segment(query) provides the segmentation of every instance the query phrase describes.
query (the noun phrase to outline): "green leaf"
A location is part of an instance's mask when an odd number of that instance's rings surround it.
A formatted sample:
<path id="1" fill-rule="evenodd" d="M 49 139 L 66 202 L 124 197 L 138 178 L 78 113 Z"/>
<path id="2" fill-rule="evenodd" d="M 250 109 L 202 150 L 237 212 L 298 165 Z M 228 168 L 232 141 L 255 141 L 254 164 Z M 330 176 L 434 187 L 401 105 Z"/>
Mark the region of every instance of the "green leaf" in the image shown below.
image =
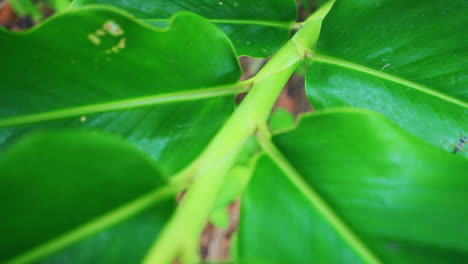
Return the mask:
<path id="1" fill-rule="evenodd" d="M 295 117 L 287 110 L 283 108 L 278 108 L 271 116 L 269 121 L 269 125 L 272 132 L 277 132 L 283 130 L 287 130 L 293 128 L 295 125 Z"/>
<path id="2" fill-rule="evenodd" d="M 244 146 L 242 151 L 238 156 L 235 165 L 228 171 L 221 188 L 216 198 L 214 205 L 212 206 L 210 219 L 213 224 L 214 225 L 219 228 L 228 228 L 230 223 L 229 206 L 239 198 L 246 187 L 247 187 L 255 166 L 258 157 L 259 147 L 256 137 L 252 136 L 248 140 Z"/>
<path id="3" fill-rule="evenodd" d="M 181 11 L 192 11 L 208 19 L 219 26 L 230 38 L 236 48 L 238 55 L 246 55 L 256 57 L 266 57 L 271 55 L 279 49 L 288 39 L 293 28 L 296 17 L 296 1 L 292 0 L 270 0 L 262 1 L 240 0 L 179 0 L 175 1 L 171 0 L 134 0 L 130 1 L 122 0 L 75 0 L 73 6 L 77 7 L 92 4 L 102 4 L 111 5 L 122 8 L 133 14 L 137 18 L 146 23 L 157 26 L 166 25 L 174 13 Z"/>
<path id="4" fill-rule="evenodd" d="M 339 0 L 325 19 L 314 56 L 315 60 L 307 76 L 307 92 L 312 105 L 317 109 L 352 105 L 378 111 L 418 137 L 433 145 L 451 152 L 462 134 L 468 134 L 468 42 L 468 32 L 466 28 L 468 21 L 468 2 L 464 0 L 456 0 L 449 2 L 438 0 L 419 0 L 415 1 L 397 0 Z M 459 153 L 465 157 L 468 153 Z"/>
<path id="5" fill-rule="evenodd" d="M 71 1 L 69 0 L 47 0 L 48 3 L 52 8 L 55 12 L 61 12 L 66 10 L 70 5 Z"/>
<path id="6" fill-rule="evenodd" d="M 225 229 L 229 228 L 230 222 L 230 218 L 229 209 L 228 207 L 224 207 L 219 209 L 213 211 L 213 212 L 210 217 L 210 220 L 214 226 L 221 229 Z"/>
<path id="7" fill-rule="evenodd" d="M 237 58 L 230 43 L 221 30 L 198 16 L 188 13 L 180 13 L 174 17 L 170 27 L 164 30 L 157 30 L 136 22 L 125 14 L 113 8 L 85 7 L 60 14 L 33 30 L 25 33 L 8 32 L 0 30 L 0 55 L 4 62 L 0 66 L 5 78 L 0 83 L 0 150 L 11 144 L 21 135 L 46 128 L 79 127 L 99 128 L 118 134 L 136 144 L 160 162 L 164 174 L 171 175 L 187 165 L 200 153 L 229 116 L 234 108 L 234 95 L 246 89 L 242 84 L 237 83 L 241 73 Z"/>
<path id="8" fill-rule="evenodd" d="M 44 132 L 28 136 L 0 156 L 0 184 L 2 188 L 0 194 L 1 208 L 5 215 L 0 220 L 0 232 L 2 236 L 0 261 L 9 260 L 13 263 L 45 262 L 50 263 L 136 263 L 143 258 L 146 252 L 175 208 L 175 194 L 177 188 L 169 186 L 152 159 L 135 147 L 118 137 L 97 131 L 79 130 L 78 131 Z"/>
<path id="9" fill-rule="evenodd" d="M 437 149 L 403 130 L 380 115 L 361 110 L 341 109 L 303 116 L 296 130 L 273 136 L 274 145 L 265 139 L 261 142 L 267 153 L 261 157 L 250 183 L 243 197 L 238 244 L 241 263 L 447 263 L 465 263 L 468 258 L 468 230 L 466 226 L 468 190 L 468 162 L 462 157 Z"/>
<path id="10" fill-rule="evenodd" d="M 255 137 L 251 135 L 247 140 L 242 150 L 238 155 L 235 163 L 225 177 L 221 190 L 218 194 L 214 205 L 212 211 L 227 207 L 239 197 L 245 189 L 248 184 L 254 169 L 260 151 L 260 147 Z"/>

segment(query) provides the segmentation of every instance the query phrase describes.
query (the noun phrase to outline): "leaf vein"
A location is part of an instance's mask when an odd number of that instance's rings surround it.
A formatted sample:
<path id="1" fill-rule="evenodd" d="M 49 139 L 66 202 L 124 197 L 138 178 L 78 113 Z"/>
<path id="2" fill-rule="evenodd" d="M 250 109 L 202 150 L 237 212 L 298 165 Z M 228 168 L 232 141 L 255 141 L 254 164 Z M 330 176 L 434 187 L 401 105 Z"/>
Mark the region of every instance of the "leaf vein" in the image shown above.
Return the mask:
<path id="1" fill-rule="evenodd" d="M 292 29 L 297 25 L 293 22 L 280 22 L 276 21 L 258 20 L 233 19 L 213 19 L 207 18 L 208 21 L 212 23 L 219 24 L 227 24 L 250 25 L 254 25 L 265 26 L 283 28 Z M 144 22 L 149 22 L 149 23 L 153 22 L 158 23 L 156 22 L 168 23 L 172 20 L 168 18 L 162 18 L 160 19 L 138 19 L 139 21 Z"/>
<path id="2" fill-rule="evenodd" d="M 162 94 L 122 100 L 110 102 L 79 106 L 70 108 L 38 113 L 17 116 L 0 118 L 0 128 L 23 125 L 28 124 L 48 121 L 78 116 L 98 113 L 112 111 L 130 109 L 161 104 L 205 99 L 214 97 L 231 95 L 247 91 L 252 80 L 246 80 L 246 81 L 223 87 L 195 90 L 173 93 Z"/>
<path id="3" fill-rule="evenodd" d="M 320 62 L 334 65 L 365 73 L 383 79 L 402 85 L 439 98 L 446 101 L 459 105 L 465 108 L 468 108 L 468 103 L 455 98 L 437 91 L 436 90 L 400 77 L 390 74 L 355 63 L 333 57 L 323 55 L 315 53 L 313 56 L 313 59 Z"/>
<path id="4" fill-rule="evenodd" d="M 276 162 L 278 166 L 295 186 L 299 189 L 317 210 L 343 238 L 363 259 L 366 263 L 373 264 L 383 264 L 374 254 L 359 238 L 333 210 L 321 196 L 309 185 L 304 181 L 301 175 L 280 151 L 263 133 L 257 133 L 257 138 L 260 144 L 267 154 Z"/>
<path id="5" fill-rule="evenodd" d="M 180 191 L 180 186 L 173 186 L 169 185 L 164 188 L 157 189 L 130 202 L 118 208 L 75 229 L 41 245 L 10 260 L 6 263 L 15 264 L 30 263 L 43 258 L 75 243 L 93 234 L 103 230 L 138 213 L 160 201 Z"/>

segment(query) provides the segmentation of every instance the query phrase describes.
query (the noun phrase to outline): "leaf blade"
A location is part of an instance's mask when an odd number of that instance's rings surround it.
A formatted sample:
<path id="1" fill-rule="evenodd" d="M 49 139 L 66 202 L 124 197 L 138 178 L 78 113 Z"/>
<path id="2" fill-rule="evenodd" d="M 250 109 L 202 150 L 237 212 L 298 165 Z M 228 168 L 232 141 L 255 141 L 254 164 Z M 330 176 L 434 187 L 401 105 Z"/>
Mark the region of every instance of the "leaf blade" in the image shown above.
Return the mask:
<path id="1" fill-rule="evenodd" d="M 157 220 L 153 234 L 148 233 L 143 237 L 148 247 L 176 206 L 172 198 L 178 189 L 167 185 L 166 181 L 159 172 L 153 161 L 139 150 L 115 136 L 94 131 L 61 131 L 35 134 L 24 139 L 0 156 L 0 178 L 4 190 L 1 195 L 3 202 L 2 209 L 9 212 L 9 217 L 1 220 L 1 227 L 6 240 L 1 249 L 3 260 L 9 259 L 14 262 L 23 263 L 38 260 L 58 251 L 63 250 L 94 234 L 105 231 L 117 223 L 130 219 L 142 211 L 146 211 L 145 216 Z M 105 233 L 118 241 L 126 238 L 113 235 L 114 231 Z M 139 171 L 136 177 L 130 177 L 134 171 Z M 134 258 L 133 250 L 129 250 L 129 255 Z M 139 252 L 139 258 L 143 257 L 144 252 Z M 94 250 L 85 246 L 86 251 Z M 100 163 L 93 162 L 98 159 Z M 132 235 L 127 232 L 127 237 Z"/>
<path id="2" fill-rule="evenodd" d="M 228 40 L 220 30 L 196 15 L 185 13 L 174 16 L 172 25 L 164 30 L 158 30 L 137 22 L 126 14 L 113 8 L 103 7 L 82 7 L 59 15 L 27 33 L 0 32 L 3 54 L 8 62 L 1 67 L 7 76 L 1 86 L 0 113 L 0 148 L 4 149 L 25 133 L 52 127 L 89 127 L 105 129 L 128 138 L 155 158 L 162 161 L 162 168 L 167 175 L 172 175 L 190 163 L 201 151 L 233 111 L 234 94 L 243 90 L 248 83 L 241 84 L 237 82 L 241 73 L 238 61 Z M 193 145 L 180 160 L 173 159 L 168 150 L 179 151 L 185 149 L 186 144 Z M 210 56 L 216 51 L 219 56 Z M 150 117 L 152 122 L 143 122 Z M 48 121 L 33 124 L 33 121 Z M 52 43 L 49 39 L 59 39 Z M 206 41 L 212 43 L 208 48 Z M 125 45 L 120 45 L 123 38 Z"/>
<path id="3" fill-rule="evenodd" d="M 95 0 L 81 0 L 74 2 L 73 6 L 79 7 L 84 5 L 101 4 L 111 5 L 119 7 L 133 14 L 137 18 L 154 25 L 164 25 L 169 17 L 177 12 L 184 11 L 189 11 L 194 12 L 208 19 L 219 26 L 230 38 L 233 42 L 239 55 L 246 55 L 256 57 L 267 57 L 271 55 L 283 45 L 289 37 L 296 18 L 296 2 L 291 0 L 285 1 L 273 0 L 257 2 L 242 0 L 198 1 L 167 1 L 163 0 L 155 1 L 140 0 L 131 2 L 121 1 Z"/>
<path id="4" fill-rule="evenodd" d="M 268 155 L 263 158 L 263 165 L 259 165 L 245 196 L 241 216 L 239 247 L 242 257 L 252 258 L 252 263 L 263 258 L 266 263 L 279 263 L 287 261 L 326 263 L 334 262 L 360 263 L 356 253 L 354 242 L 341 243 L 346 236 L 335 230 L 341 230 L 331 218 L 320 212 L 320 206 L 313 202 L 307 202 L 307 190 L 315 190 L 331 209 L 371 252 L 385 263 L 463 263 L 467 256 L 468 248 L 462 245 L 466 235 L 459 227 L 468 211 L 468 207 L 462 202 L 468 197 L 464 190 L 468 183 L 464 174 L 467 164 L 464 158 L 438 150 L 404 131 L 381 116 L 364 111 L 349 109 L 337 109 L 303 117 L 297 129 L 273 136 L 273 142 L 292 169 L 298 172 L 303 184 L 295 183 L 292 174 L 278 162 L 273 152 L 266 149 Z M 263 229 L 255 228 L 254 222 L 262 223 Z M 286 225 L 287 229 L 280 228 Z"/>
<path id="5" fill-rule="evenodd" d="M 336 4 L 325 20 L 316 51 L 317 59 L 307 75 L 307 94 L 312 103 L 320 109 L 332 107 L 355 106 L 369 109 L 382 113 L 409 131 L 427 142 L 447 151 L 452 151 L 451 143 L 455 142 L 468 130 L 466 117 L 468 113 L 466 72 L 468 53 L 466 49 L 467 39 L 463 26 L 467 21 L 463 14 L 468 7 L 465 1 L 455 1 L 452 6 L 447 6 L 441 1 L 370 1 L 348 0 Z"/>

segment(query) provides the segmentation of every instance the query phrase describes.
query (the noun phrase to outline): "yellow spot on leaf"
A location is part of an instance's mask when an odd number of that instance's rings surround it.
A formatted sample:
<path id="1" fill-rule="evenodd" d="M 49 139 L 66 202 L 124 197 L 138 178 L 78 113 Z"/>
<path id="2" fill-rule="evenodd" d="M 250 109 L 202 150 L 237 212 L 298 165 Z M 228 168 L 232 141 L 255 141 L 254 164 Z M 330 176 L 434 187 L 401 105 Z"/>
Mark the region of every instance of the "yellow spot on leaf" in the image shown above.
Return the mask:
<path id="1" fill-rule="evenodd" d="M 117 44 L 109 49 L 108 49 L 104 52 L 107 54 L 116 53 L 120 53 L 118 52 L 126 47 L 126 39 L 124 38 L 122 38 Z"/>
<path id="2" fill-rule="evenodd" d="M 85 122 L 87 118 L 85 117 L 87 116 L 82 116 L 80 119 L 81 122 Z"/>
<path id="3" fill-rule="evenodd" d="M 106 33 L 104 30 L 98 29 L 95 34 L 98 36 L 104 36 Z"/>
<path id="4" fill-rule="evenodd" d="M 122 38 L 117 45 L 118 48 L 120 49 L 124 49 L 126 46 L 126 39 L 124 38 Z"/>
<path id="5" fill-rule="evenodd" d="M 103 27 L 105 31 L 107 31 L 110 35 L 115 36 L 119 36 L 123 34 L 124 32 L 122 28 L 114 21 L 113 20 L 109 20 L 107 21 L 106 21 Z"/>
<path id="6" fill-rule="evenodd" d="M 93 34 L 89 34 L 88 37 L 88 38 L 92 43 L 96 45 L 100 45 L 101 41 L 99 37 Z"/>

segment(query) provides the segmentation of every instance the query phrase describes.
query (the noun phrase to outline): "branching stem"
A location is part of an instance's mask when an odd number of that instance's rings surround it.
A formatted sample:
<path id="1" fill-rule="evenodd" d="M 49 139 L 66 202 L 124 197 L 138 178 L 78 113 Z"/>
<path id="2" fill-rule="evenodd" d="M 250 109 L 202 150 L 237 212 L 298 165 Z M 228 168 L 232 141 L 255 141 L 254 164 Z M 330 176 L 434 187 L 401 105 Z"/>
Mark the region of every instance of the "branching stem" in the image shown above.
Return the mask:
<path id="1" fill-rule="evenodd" d="M 317 12 L 308 19 L 292 39 L 286 43 L 255 77 L 253 87 L 245 99 L 199 157 L 190 166 L 182 176 L 184 179 L 188 175 L 196 180 L 187 193 L 184 200 L 155 243 L 143 263 L 170 263 L 178 255 L 184 252 L 190 252 L 191 248 L 198 245 L 199 237 L 216 199 L 228 170 L 232 167 L 248 138 L 254 134 L 259 128 L 264 127 L 275 103 L 284 86 L 301 61 L 307 57 L 308 47 L 314 47 L 319 35 L 322 19 L 331 7 L 331 3 Z M 188 263 L 197 261 L 183 256 L 181 260 Z"/>

